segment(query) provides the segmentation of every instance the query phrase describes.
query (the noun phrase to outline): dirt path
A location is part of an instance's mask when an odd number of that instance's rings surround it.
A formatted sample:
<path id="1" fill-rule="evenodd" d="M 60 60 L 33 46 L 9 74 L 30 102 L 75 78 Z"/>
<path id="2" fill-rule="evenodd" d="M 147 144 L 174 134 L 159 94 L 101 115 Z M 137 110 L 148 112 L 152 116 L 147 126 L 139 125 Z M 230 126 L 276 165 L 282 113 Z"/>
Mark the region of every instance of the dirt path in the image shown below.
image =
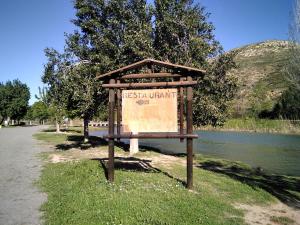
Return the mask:
<path id="1" fill-rule="evenodd" d="M 0 129 L 0 208 L 0 225 L 8 225 L 12 224 L 17 225 L 21 224 L 32 225 L 41 224 L 39 208 L 46 198 L 45 194 L 40 193 L 37 187 L 35 187 L 33 183 L 38 179 L 41 169 L 41 160 L 38 159 L 37 154 L 43 150 L 32 137 L 32 135 L 43 127 L 39 126 L 40 127 L 27 127 L 5 128 Z"/>

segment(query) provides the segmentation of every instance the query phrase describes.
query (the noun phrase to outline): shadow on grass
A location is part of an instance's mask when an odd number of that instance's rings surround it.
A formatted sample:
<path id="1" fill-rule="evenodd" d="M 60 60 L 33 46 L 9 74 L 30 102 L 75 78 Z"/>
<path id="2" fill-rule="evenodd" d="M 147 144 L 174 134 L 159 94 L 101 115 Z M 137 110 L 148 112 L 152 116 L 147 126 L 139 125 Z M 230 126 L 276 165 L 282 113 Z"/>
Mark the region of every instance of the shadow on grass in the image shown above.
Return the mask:
<path id="1" fill-rule="evenodd" d="M 134 157 L 115 157 L 114 166 L 115 170 L 124 170 L 134 172 L 155 173 L 161 173 L 166 176 L 177 181 L 177 182 L 182 184 L 182 185 L 186 186 L 186 182 L 177 178 L 166 172 L 161 170 L 161 169 L 154 167 L 150 164 L 152 160 L 147 160 Z M 108 169 L 107 165 L 108 161 L 108 158 L 94 158 L 91 160 L 95 160 L 99 161 L 104 171 L 106 179 L 108 179 Z"/>
<path id="2" fill-rule="evenodd" d="M 84 136 L 74 135 L 68 135 L 67 138 L 67 143 L 60 144 L 56 145 L 56 149 L 58 150 L 65 151 L 69 150 L 73 148 L 79 148 L 83 150 L 87 150 L 87 149 L 101 146 L 106 145 L 107 145 L 107 141 L 99 137 L 94 136 L 90 136 L 89 138 L 89 142 L 87 143 L 83 143 L 84 138 L 82 137 Z"/>
<path id="3" fill-rule="evenodd" d="M 253 188 L 257 188 L 258 187 L 263 189 L 279 199 L 279 200 L 288 205 L 295 208 L 300 209 L 300 179 L 292 177 L 277 175 L 269 174 L 265 174 L 262 170 L 258 169 L 245 168 L 241 166 L 235 165 L 231 165 L 229 166 L 223 163 L 217 161 L 209 160 L 210 161 L 200 162 L 197 167 L 207 170 L 226 175 L 241 182 L 245 183 Z"/>

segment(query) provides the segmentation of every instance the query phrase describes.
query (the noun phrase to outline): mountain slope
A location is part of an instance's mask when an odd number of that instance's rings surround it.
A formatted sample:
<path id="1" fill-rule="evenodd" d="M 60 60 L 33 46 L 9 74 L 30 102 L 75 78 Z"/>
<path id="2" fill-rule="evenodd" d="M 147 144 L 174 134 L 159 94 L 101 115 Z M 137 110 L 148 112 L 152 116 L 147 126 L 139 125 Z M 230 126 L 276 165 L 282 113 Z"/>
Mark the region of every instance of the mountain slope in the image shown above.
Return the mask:
<path id="1" fill-rule="evenodd" d="M 264 42 L 258 43 L 231 50 L 236 54 L 234 59 L 238 67 L 229 72 L 238 78 L 238 83 L 239 89 L 236 97 L 232 103 L 231 111 L 231 115 L 235 117 L 244 116 L 258 116 L 263 111 L 270 111 L 288 85 L 284 77 L 283 69 L 288 57 L 288 41 L 268 41 Z"/>

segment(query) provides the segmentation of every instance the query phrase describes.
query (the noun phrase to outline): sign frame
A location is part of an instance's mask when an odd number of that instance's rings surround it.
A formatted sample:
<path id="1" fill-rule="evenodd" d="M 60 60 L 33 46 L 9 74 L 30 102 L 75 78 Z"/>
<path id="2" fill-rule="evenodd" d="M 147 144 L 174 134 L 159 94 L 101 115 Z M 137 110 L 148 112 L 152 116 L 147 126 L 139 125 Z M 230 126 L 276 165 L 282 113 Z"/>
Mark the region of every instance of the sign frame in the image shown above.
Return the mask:
<path id="1" fill-rule="evenodd" d="M 103 88 L 109 88 L 109 101 L 108 106 L 109 110 L 109 125 L 108 134 L 104 137 L 108 139 L 108 152 L 107 177 L 110 182 L 114 182 L 114 151 L 115 139 L 118 141 L 123 138 L 127 139 L 130 138 L 176 138 L 183 142 L 186 138 L 187 166 L 187 177 L 186 186 L 189 190 L 193 188 L 193 139 L 199 136 L 193 133 L 193 115 L 192 111 L 193 91 L 192 86 L 198 83 L 191 78 L 194 76 L 202 78 L 206 71 L 199 69 L 151 59 L 146 59 L 98 76 L 96 77 L 104 81 Z M 178 92 L 179 118 L 179 131 L 175 133 L 173 132 L 151 132 L 134 134 L 132 133 L 121 133 L 121 115 L 122 107 L 121 103 L 122 99 L 121 93 L 121 89 L 126 89 L 130 90 L 135 89 L 152 89 L 154 88 L 161 88 L 165 89 L 170 88 L 177 88 Z M 117 119 L 117 132 L 115 135 L 115 109 L 116 107 Z M 128 73 L 128 71 L 137 71 L 137 69 L 148 72 L 140 73 Z M 184 132 L 184 108 L 186 108 L 185 118 L 186 122 L 186 132 Z M 160 72 L 154 72 L 154 65 L 156 71 L 160 66 Z M 132 78 L 136 82 L 126 82 Z M 151 80 L 151 82 L 142 82 L 146 80 L 144 79 Z M 163 78 L 167 80 L 162 82 Z M 159 81 L 155 80 L 159 77 Z"/>

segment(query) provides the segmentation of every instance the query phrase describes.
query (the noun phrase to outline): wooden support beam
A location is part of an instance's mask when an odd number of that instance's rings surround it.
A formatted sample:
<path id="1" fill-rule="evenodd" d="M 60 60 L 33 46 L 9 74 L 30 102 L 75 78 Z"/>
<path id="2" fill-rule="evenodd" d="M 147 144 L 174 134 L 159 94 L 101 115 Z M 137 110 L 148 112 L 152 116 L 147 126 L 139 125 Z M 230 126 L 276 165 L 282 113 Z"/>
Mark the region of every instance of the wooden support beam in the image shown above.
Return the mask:
<path id="1" fill-rule="evenodd" d="M 97 74 L 96 79 L 100 79 L 107 78 L 111 76 L 116 76 L 126 71 L 145 66 L 148 65 L 146 66 L 156 65 L 174 70 L 180 71 L 187 72 L 191 75 L 199 76 L 199 75 L 203 76 L 205 73 L 205 71 L 201 69 L 194 68 L 186 66 L 174 64 L 169 62 L 165 62 L 152 59 L 144 59 L 144 60 L 134 63 L 130 65 L 125 66 L 116 70 L 105 73 L 106 74 L 98 75 Z"/>
<path id="2" fill-rule="evenodd" d="M 188 189 L 192 189 L 193 187 L 193 139 L 191 138 L 187 138 L 187 187 Z M 192 134 L 193 132 L 193 118 L 192 105 L 193 95 L 193 91 L 192 87 L 187 87 L 187 98 L 186 113 L 187 119 L 186 117 L 187 125 L 187 134 Z M 192 80 L 191 76 L 188 76 L 187 79 L 188 81 L 192 81 Z"/>
<path id="3" fill-rule="evenodd" d="M 114 117 L 115 99 L 115 91 L 114 89 L 110 89 L 109 92 L 109 129 L 108 131 L 109 135 L 114 135 Z M 108 161 L 108 179 L 110 182 L 114 182 L 114 139 L 110 139 L 108 143 L 108 156 L 109 160 Z M 110 84 L 114 84 L 115 82 L 115 80 L 114 79 L 110 79 Z"/>
<path id="4" fill-rule="evenodd" d="M 179 120 L 180 134 L 182 135 L 184 132 L 183 128 L 184 114 L 184 89 L 183 87 L 179 87 Z M 180 142 L 182 142 L 185 140 L 182 138 L 181 137 Z M 179 79 L 182 81 L 183 79 L 184 78 Z"/>
<path id="5" fill-rule="evenodd" d="M 143 74 L 132 74 L 124 75 L 120 78 L 123 79 L 134 79 L 151 78 L 161 78 L 176 77 L 180 77 L 183 75 L 168 73 L 147 73 Z"/>
<path id="6" fill-rule="evenodd" d="M 145 83 L 131 83 L 113 84 L 103 84 L 102 86 L 105 88 L 139 88 L 158 87 L 172 87 L 185 86 L 189 86 L 196 85 L 197 83 L 197 81 L 179 81 L 175 82 L 163 82 Z"/>
<path id="7" fill-rule="evenodd" d="M 126 139 L 138 138 L 143 139 L 160 139 L 164 138 L 167 139 L 186 138 L 193 139 L 198 138 L 198 135 L 196 134 L 179 134 L 161 133 L 141 133 L 137 134 L 127 133 L 128 134 L 124 133 L 125 134 L 117 135 L 110 135 L 110 134 L 102 136 L 105 138 L 111 139 L 115 139 L 119 138 Z"/>
<path id="8" fill-rule="evenodd" d="M 120 135 L 121 131 L 121 90 L 119 89 L 117 89 L 117 135 Z M 120 80 L 117 80 L 117 84 L 120 84 Z M 117 141 L 120 141 L 120 138 L 118 138 Z"/>

